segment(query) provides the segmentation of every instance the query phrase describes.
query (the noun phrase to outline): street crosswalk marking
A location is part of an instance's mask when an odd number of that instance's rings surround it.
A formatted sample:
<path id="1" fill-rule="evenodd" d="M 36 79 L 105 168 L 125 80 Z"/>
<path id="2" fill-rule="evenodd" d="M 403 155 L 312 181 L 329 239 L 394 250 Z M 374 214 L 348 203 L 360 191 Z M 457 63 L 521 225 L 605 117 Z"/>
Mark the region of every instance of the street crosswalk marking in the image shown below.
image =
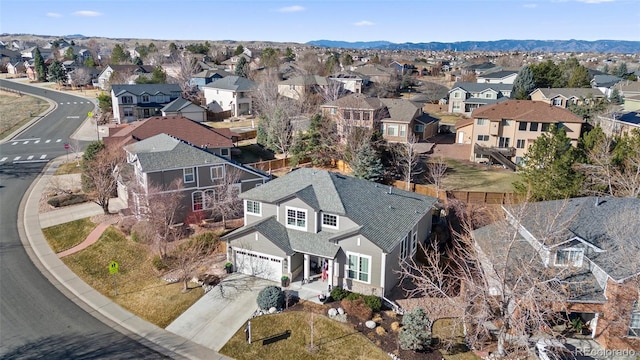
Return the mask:
<path id="1" fill-rule="evenodd" d="M 57 143 L 61 142 L 63 140 L 61 139 L 57 139 L 56 142 Z"/>
<path id="2" fill-rule="evenodd" d="M 28 160 L 34 159 L 32 158 L 35 156 L 31 155 L 27 157 L 27 161 Z"/>
<path id="3" fill-rule="evenodd" d="M 20 159 L 21 157 L 22 156 L 18 156 L 14 158 L 13 161 L 16 161 Z"/>
<path id="4" fill-rule="evenodd" d="M 30 142 L 28 141 L 24 141 L 23 144 L 27 144 Z"/>
<path id="5" fill-rule="evenodd" d="M 44 154 L 40 156 L 40 159 L 45 159 L 47 155 L 48 154 Z"/>
<path id="6" fill-rule="evenodd" d="M 18 144 L 18 142 L 14 142 L 10 145 L 14 145 Z"/>
<path id="7" fill-rule="evenodd" d="M 60 102 L 60 104 L 64 104 L 64 102 Z"/>
<path id="8" fill-rule="evenodd" d="M 69 102 L 65 103 L 68 104 L 72 104 Z"/>
<path id="9" fill-rule="evenodd" d="M 0 159 L 0 162 L 3 162 L 7 160 L 7 157 L 2 157 L 4 158 Z"/>
<path id="10" fill-rule="evenodd" d="M 52 140 L 49 139 L 44 142 L 47 143 L 48 143 Z"/>
<path id="11" fill-rule="evenodd" d="M 37 144 L 41 141 L 39 140 L 37 140 L 33 143 Z"/>

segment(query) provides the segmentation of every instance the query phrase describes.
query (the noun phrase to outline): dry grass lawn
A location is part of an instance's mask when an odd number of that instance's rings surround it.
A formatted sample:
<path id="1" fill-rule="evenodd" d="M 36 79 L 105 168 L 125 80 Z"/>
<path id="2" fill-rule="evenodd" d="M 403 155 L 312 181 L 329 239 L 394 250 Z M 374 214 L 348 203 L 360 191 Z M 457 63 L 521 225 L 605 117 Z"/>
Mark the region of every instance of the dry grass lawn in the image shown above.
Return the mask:
<path id="1" fill-rule="evenodd" d="M 152 255 L 149 251 L 147 246 L 129 240 L 117 229 L 110 227 L 103 234 L 97 243 L 78 253 L 70 255 L 61 260 L 90 286 L 134 314 L 163 328 L 168 325 L 201 297 L 204 293 L 201 287 L 194 288 L 186 293 L 182 293 L 182 283 L 169 284 L 161 278 L 151 262 Z M 111 261 L 117 261 L 119 265 L 119 272 L 116 276 L 117 281 L 118 295 L 114 296 L 114 287 L 113 276 L 109 275 L 108 266 Z"/>
<path id="2" fill-rule="evenodd" d="M 473 191 L 500 192 L 513 192 L 513 182 L 519 179 L 519 175 L 511 171 L 485 165 L 478 165 L 466 164 L 455 160 L 447 159 L 448 170 L 443 181 L 442 188 L 448 190 Z"/>
<path id="3" fill-rule="evenodd" d="M 478 360 L 482 359 L 467 348 L 464 341 L 464 332 L 461 324 L 453 319 L 440 319 L 435 321 L 432 328 L 432 336 L 434 341 L 438 341 L 441 343 L 448 343 L 451 345 L 444 348 L 440 346 L 438 348 L 445 360 Z"/>
<path id="4" fill-rule="evenodd" d="M 97 225 L 88 218 L 84 218 L 70 222 L 41 229 L 50 246 L 55 253 L 58 253 L 73 247 L 84 241 L 89 234 Z"/>
<path id="5" fill-rule="evenodd" d="M 82 173 L 82 167 L 77 165 L 80 163 L 77 161 L 71 161 L 62 164 L 57 168 L 55 174 L 54 172 L 54 176 L 61 175 L 75 174 L 79 174 Z"/>
<path id="6" fill-rule="evenodd" d="M 290 311 L 278 314 L 262 316 L 251 320 L 252 334 L 252 344 L 248 344 L 245 339 L 244 326 L 239 329 L 225 346 L 221 349 L 221 353 L 236 359 L 281 359 L 285 360 L 294 359 L 343 359 L 348 360 L 365 359 L 389 359 L 388 355 L 355 330 L 344 324 L 330 319 L 321 315 L 314 315 L 314 343 L 317 347 L 314 352 L 307 351 L 310 343 L 310 312 Z M 261 340 L 285 333 L 290 330 L 290 337 L 265 345 Z"/>
<path id="7" fill-rule="evenodd" d="M 47 109 L 49 105 L 46 101 L 27 95 L 20 95 L 4 91 L 0 91 L 0 139 L 3 139 L 29 121 L 36 115 L 41 113 Z"/>

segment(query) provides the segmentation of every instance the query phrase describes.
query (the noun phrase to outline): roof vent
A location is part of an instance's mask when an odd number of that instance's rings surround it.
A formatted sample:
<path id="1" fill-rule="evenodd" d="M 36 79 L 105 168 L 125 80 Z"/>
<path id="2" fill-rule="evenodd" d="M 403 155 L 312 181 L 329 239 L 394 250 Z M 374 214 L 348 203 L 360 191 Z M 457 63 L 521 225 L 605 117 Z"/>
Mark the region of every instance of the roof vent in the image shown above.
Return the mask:
<path id="1" fill-rule="evenodd" d="M 392 186 L 389 186 L 388 193 L 388 194 L 392 194 Z"/>

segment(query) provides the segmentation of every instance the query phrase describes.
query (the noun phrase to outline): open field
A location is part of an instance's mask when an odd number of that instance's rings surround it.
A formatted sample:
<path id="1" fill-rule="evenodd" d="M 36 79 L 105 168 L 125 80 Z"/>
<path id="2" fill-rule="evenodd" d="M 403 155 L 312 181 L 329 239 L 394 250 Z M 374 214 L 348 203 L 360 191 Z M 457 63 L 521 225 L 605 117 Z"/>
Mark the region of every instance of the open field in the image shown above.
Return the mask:
<path id="1" fill-rule="evenodd" d="M 153 256 L 150 252 L 148 246 L 128 240 L 121 232 L 114 227 L 110 227 L 103 234 L 98 242 L 84 250 L 63 258 L 64 263 L 90 286 L 134 314 L 160 327 L 164 328 L 200 298 L 205 293 L 201 287 L 192 288 L 188 293 L 182 293 L 182 283 L 176 283 L 170 284 L 160 278 L 159 274 L 153 266 L 151 260 Z M 116 261 L 119 265 L 119 272 L 116 276 L 118 296 L 114 291 L 114 277 L 109 274 L 108 266 L 111 261 Z"/>
<path id="2" fill-rule="evenodd" d="M 35 97 L 24 95 L 20 95 L 13 93 L 0 90 L 0 139 L 4 139 L 13 132 L 31 120 L 35 116 L 41 113 L 47 109 L 49 105 L 47 102 Z"/>

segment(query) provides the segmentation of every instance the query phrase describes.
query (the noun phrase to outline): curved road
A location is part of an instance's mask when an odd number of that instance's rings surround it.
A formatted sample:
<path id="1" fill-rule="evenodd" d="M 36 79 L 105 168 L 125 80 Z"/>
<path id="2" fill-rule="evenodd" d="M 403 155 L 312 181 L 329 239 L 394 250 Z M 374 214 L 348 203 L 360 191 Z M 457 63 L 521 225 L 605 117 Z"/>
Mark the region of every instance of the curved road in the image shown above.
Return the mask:
<path id="1" fill-rule="evenodd" d="M 46 278 L 30 260 L 19 238 L 17 226 L 19 204 L 27 189 L 44 167 L 46 160 L 65 154 L 64 144 L 85 118 L 88 111 L 93 110 L 93 105 L 85 99 L 18 83 L 0 80 L 0 86 L 44 96 L 57 102 L 58 108 L 17 137 L 18 141 L 8 141 L 0 145 L 0 218 L 0 359 L 44 358 L 49 359 L 157 359 L 166 357 L 150 348 L 151 344 L 142 339 L 135 340 L 113 329 L 103 317 L 100 321 L 64 295 Z"/>

